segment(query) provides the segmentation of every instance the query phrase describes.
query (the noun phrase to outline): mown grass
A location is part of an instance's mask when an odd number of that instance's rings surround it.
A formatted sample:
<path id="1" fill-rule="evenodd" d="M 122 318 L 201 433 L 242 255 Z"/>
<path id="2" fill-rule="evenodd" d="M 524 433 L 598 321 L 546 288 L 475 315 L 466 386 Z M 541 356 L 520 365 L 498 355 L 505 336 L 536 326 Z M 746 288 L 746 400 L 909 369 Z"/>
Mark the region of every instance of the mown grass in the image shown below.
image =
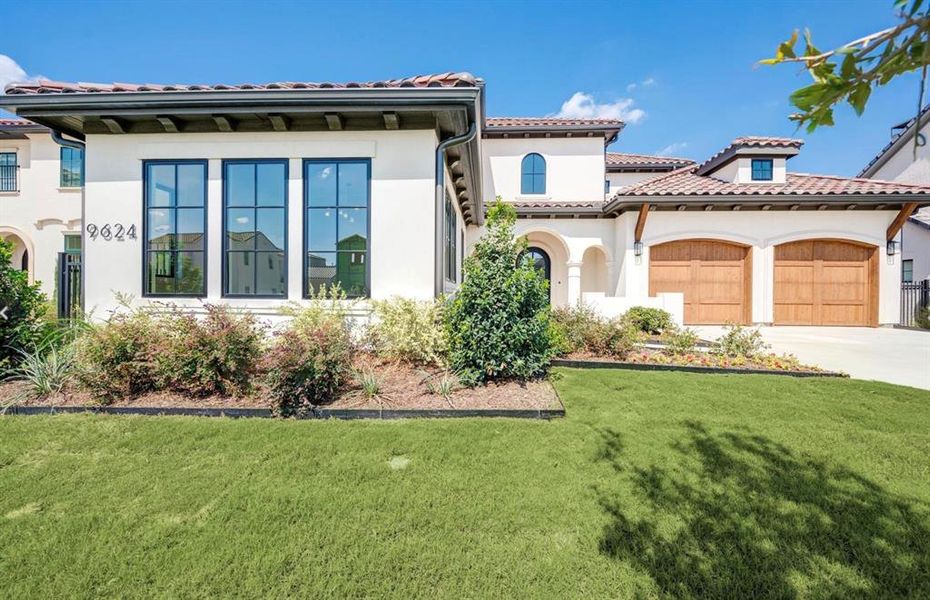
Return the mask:
<path id="1" fill-rule="evenodd" d="M 484 420 L 380 422 L 319 422 L 84 416 L 0 417 L 0 587 L 3 597 L 457 597 L 930 597 L 930 396 L 919 390 L 859 381 L 776 377 L 563 370 L 557 385 L 568 409 L 568 418 L 551 422 Z"/>

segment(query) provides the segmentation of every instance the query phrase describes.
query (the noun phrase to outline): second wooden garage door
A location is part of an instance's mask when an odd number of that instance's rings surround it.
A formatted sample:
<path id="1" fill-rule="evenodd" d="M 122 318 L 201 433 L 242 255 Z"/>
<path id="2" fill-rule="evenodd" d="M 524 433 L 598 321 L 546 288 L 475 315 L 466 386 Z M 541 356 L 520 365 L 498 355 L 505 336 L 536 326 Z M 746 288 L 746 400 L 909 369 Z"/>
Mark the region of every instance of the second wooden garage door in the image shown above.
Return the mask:
<path id="1" fill-rule="evenodd" d="M 775 246 L 774 285 L 774 323 L 785 325 L 846 325 L 877 326 L 877 253 L 875 247 L 838 240 L 805 240 Z"/>
<path id="2" fill-rule="evenodd" d="M 684 322 L 690 324 L 748 323 L 751 319 L 751 248 L 716 240 L 684 240 L 655 245 L 650 248 L 650 296 L 663 292 L 683 292 L 685 305 Z"/>

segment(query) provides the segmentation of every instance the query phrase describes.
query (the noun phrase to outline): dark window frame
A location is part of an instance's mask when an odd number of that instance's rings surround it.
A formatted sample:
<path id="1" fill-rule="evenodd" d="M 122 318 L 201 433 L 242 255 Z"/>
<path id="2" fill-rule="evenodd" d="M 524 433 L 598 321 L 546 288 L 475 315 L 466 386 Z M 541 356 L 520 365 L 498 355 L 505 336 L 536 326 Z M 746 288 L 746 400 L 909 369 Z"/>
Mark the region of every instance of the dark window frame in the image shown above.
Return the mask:
<path id="1" fill-rule="evenodd" d="M 0 192 L 19 192 L 19 181 L 18 177 L 19 173 L 18 152 L 14 150 L 9 151 L 0 151 L 0 156 L 13 156 L 12 163 L 0 163 L 0 168 L 9 173 L 0 172 L 0 182 L 10 185 L 0 186 Z"/>
<path id="2" fill-rule="evenodd" d="M 289 159 L 283 158 L 256 158 L 252 159 L 222 159 L 221 164 L 221 181 L 222 185 L 221 202 L 222 217 L 221 226 L 222 244 L 221 271 L 222 275 L 221 288 L 221 297 L 226 298 L 251 299 L 287 299 L 289 295 L 289 208 L 290 204 L 289 175 Z M 256 203 L 251 206 L 235 206 L 231 207 L 227 205 L 229 190 L 227 171 L 228 166 L 237 164 L 282 164 L 284 168 L 284 195 L 283 206 L 266 206 L 261 208 L 278 208 L 284 210 L 284 249 L 284 278 L 282 294 L 258 294 L 254 293 L 244 294 L 239 293 L 233 294 L 228 292 L 228 253 L 233 252 L 244 252 L 246 257 L 251 253 L 256 254 L 255 269 L 255 277 L 253 281 L 253 290 L 257 287 L 258 267 L 258 254 L 274 254 L 278 251 L 240 250 L 228 250 L 227 223 L 229 209 L 246 209 L 251 208 L 255 210 L 255 226 L 257 232 L 257 211 L 260 207 L 257 203 L 258 188 L 255 186 Z"/>
<path id="3" fill-rule="evenodd" d="M 371 257 L 372 249 L 371 226 L 372 198 L 371 194 L 372 172 L 372 163 L 371 158 L 363 157 L 328 157 L 322 158 L 302 159 L 302 233 L 303 238 L 302 251 L 302 298 L 307 299 L 311 297 L 308 274 L 310 247 L 311 240 L 308 234 L 309 220 L 309 212 L 310 208 L 321 209 L 329 208 L 335 210 L 339 210 L 338 187 L 338 163 L 365 164 L 367 172 L 367 200 L 365 208 L 366 212 L 366 248 L 364 252 L 365 276 L 365 294 L 359 295 L 349 294 L 349 290 L 343 290 L 349 299 L 365 299 L 371 297 Z M 309 185 L 310 181 L 307 176 L 308 164 L 337 164 L 337 196 L 335 205 L 317 206 L 309 206 Z M 354 250 L 336 251 L 327 250 L 318 252 L 336 253 L 338 267 L 338 254 L 342 252 L 352 255 L 353 260 L 359 252 Z M 338 245 L 338 218 L 337 220 L 336 240 Z M 356 206 L 342 208 L 362 208 Z"/>
<path id="4" fill-rule="evenodd" d="M 913 283 L 913 263 L 914 263 L 913 259 L 902 259 L 902 272 L 901 279 L 902 283 Z M 905 269 L 905 265 L 909 267 L 909 269 Z M 909 272 L 909 277 L 905 274 Z"/>
<path id="5" fill-rule="evenodd" d="M 208 194 L 209 168 L 208 159 L 151 159 L 142 161 L 142 184 L 143 190 L 141 243 L 142 255 L 142 297 L 161 298 L 202 298 L 207 296 L 208 276 Z M 191 252 L 200 252 L 203 256 L 203 271 L 202 291 L 198 293 L 166 293 L 150 292 L 147 285 L 148 281 L 149 259 L 150 254 L 163 251 L 149 251 L 148 246 L 148 181 L 147 174 L 149 165 L 192 165 L 190 164 L 201 165 L 204 169 L 204 201 L 202 209 L 204 214 L 203 225 L 203 251 L 190 251 Z M 170 252 L 179 253 L 178 249 Z M 175 215 L 175 225 L 177 220 Z"/>
<path id="6" fill-rule="evenodd" d="M 774 177 L 774 163 L 773 159 L 751 159 L 751 177 L 752 181 L 772 181 Z"/>
<path id="7" fill-rule="evenodd" d="M 59 187 L 72 189 L 79 188 L 84 186 L 85 166 L 84 151 L 78 149 L 62 146 L 59 155 L 60 163 L 59 168 L 60 174 L 59 183 Z M 80 166 L 78 170 L 78 185 L 65 183 L 65 163 L 73 165 L 75 159 L 74 154 L 80 154 Z M 64 156 L 66 152 L 71 154 L 71 158 L 66 161 Z"/>
<path id="8" fill-rule="evenodd" d="M 525 155 L 521 160 L 520 176 L 521 184 L 520 189 L 522 195 L 545 195 L 547 192 L 547 173 L 548 167 L 546 159 L 540 154 L 536 152 L 532 152 Z M 525 175 L 529 175 L 534 179 L 541 174 L 543 183 L 541 191 L 527 191 L 523 180 Z M 531 170 L 527 171 L 527 161 L 533 157 L 538 157 L 542 163 L 542 167 L 541 171 L 532 170 L 532 164 L 529 165 Z M 535 185 L 531 187 L 535 188 Z"/>
<path id="9" fill-rule="evenodd" d="M 458 216 L 456 212 L 452 198 L 448 193 L 445 194 L 444 215 L 444 243 L 443 247 L 444 257 L 444 278 L 446 282 L 454 284 L 458 283 L 456 264 L 457 260 L 458 230 Z"/>

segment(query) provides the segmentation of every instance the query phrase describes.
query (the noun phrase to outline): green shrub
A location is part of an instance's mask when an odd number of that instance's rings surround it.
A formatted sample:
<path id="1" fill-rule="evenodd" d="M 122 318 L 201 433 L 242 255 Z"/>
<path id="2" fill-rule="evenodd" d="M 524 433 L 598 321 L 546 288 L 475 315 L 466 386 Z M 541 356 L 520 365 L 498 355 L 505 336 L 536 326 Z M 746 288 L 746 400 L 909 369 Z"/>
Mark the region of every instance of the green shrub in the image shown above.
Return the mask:
<path id="1" fill-rule="evenodd" d="M 12 244 L 4 240 L 0 240 L 0 310 L 5 310 L 0 320 L 0 373 L 14 367 L 23 358 L 24 354 L 34 349 L 43 336 L 43 328 L 48 322 L 45 318 L 48 305 L 46 297 L 41 291 L 38 284 L 29 284 L 27 272 L 12 268 Z"/>
<path id="2" fill-rule="evenodd" d="M 915 324 L 919 327 L 925 329 L 930 329 L 930 307 L 924 307 L 919 310 L 915 318 Z"/>
<path id="3" fill-rule="evenodd" d="M 699 338 L 696 332 L 689 328 L 674 328 L 665 332 L 663 339 L 667 353 L 677 356 L 694 353 Z"/>
<path id="4" fill-rule="evenodd" d="M 607 356 L 619 359 L 625 359 L 641 341 L 642 332 L 636 327 L 621 317 L 610 320 L 600 320 L 592 330 L 586 348 L 589 352 L 601 356 Z"/>
<path id="5" fill-rule="evenodd" d="M 453 369 L 469 381 L 483 381 L 507 378 L 526 378 L 542 375 L 548 370 L 550 357 L 548 284 L 528 258 L 522 256 L 526 243 L 516 239 L 513 232 L 516 216 L 513 207 L 503 204 L 499 199 L 489 210 L 486 231 L 465 263 L 465 279 L 446 310 L 446 328 L 450 350 L 450 363 Z"/>
<path id="6" fill-rule="evenodd" d="M 201 318 L 175 310 L 168 314 L 157 318 L 156 322 L 163 331 L 162 342 L 155 356 L 158 387 L 193 396 L 226 395 L 243 395 L 249 392 L 257 375 L 263 350 L 263 333 L 251 314 L 235 315 L 227 307 L 207 304 L 205 317 Z"/>
<path id="7" fill-rule="evenodd" d="M 759 329 L 748 329 L 740 325 L 727 325 L 725 334 L 716 341 L 713 351 L 716 354 L 733 358 L 739 357 L 752 358 L 757 356 L 767 349 L 768 345 L 764 342 Z"/>
<path id="8" fill-rule="evenodd" d="M 128 398 L 155 389 L 157 378 L 155 356 L 164 336 L 163 330 L 148 312 L 137 310 L 127 313 L 121 313 L 114 316 L 106 323 L 89 327 L 77 340 L 75 350 L 77 359 L 76 372 L 80 384 L 97 398 L 105 402 L 120 398 Z"/>
<path id="9" fill-rule="evenodd" d="M 624 319 L 636 327 L 641 331 L 648 334 L 659 334 L 674 327 L 671 314 L 664 310 L 639 306 L 635 306 L 630 308 L 623 316 Z"/>
<path id="10" fill-rule="evenodd" d="M 350 352 L 351 342 L 346 326 L 342 323 L 328 318 L 322 319 L 309 318 L 301 320 L 295 318 L 288 327 L 278 334 L 264 361 L 265 378 L 274 409 L 280 414 L 286 416 L 303 413 L 315 406 L 331 400 L 349 374 Z"/>
<path id="11" fill-rule="evenodd" d="M 559 336 L 557 340 L 561 345 L 564 354 L 590 349 L 592 337 L 603 324 L 603 318 L 590 307 L 583 304 L 574 306 L 551 309 L 550 320 L 557 331 L 554 335 Z"/>
<path id="12" fill-rule="evenodd" d="M 72 345 L 65 345 L 60 347 L 55 345 L 42 345 L 28 352 L 22 352 L 16 368 L 11 373 L 11 380 L 21 381 L 26 384 L 26 396 L 33 397 L 43 397 L 59 393 L 70 383 L 74 375 L 75 352 Z"/>
<path id="13" fill-rule="evenodd" d="M 419 301 L 401 298 L 393 298 L 389 300 L 374 302 L 375 321 L 370 330 L 374 349 L 380 356 L 415 363 L 445 365 L 447 348 L 445 332 L 442 320 L 442 303 L 438 301 Z"/>

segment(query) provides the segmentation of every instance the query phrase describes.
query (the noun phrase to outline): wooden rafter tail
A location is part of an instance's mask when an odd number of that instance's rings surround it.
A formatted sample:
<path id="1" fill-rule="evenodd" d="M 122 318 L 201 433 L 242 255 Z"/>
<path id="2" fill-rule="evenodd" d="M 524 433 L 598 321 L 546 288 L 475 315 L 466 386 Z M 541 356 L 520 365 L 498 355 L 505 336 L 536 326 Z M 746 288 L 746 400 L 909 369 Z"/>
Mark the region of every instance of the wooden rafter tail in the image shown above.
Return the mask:
<path id="1" fill-rule="evenodd" d="M 914 202 L 909 202 L 904 205 L 889 226 L 886 233 L 886 240 L 893 240 L 904 225 L 907 220 L 917 209 L 918 203 Z"/>
<path id="2" fill-rule="evenodd" d="M 641 241 L 644 229 L 650 208 L 649 203 L 643 203 L 640 208 L 635 229 L 635 235 L 634 239 L 637 243 Z"/>

